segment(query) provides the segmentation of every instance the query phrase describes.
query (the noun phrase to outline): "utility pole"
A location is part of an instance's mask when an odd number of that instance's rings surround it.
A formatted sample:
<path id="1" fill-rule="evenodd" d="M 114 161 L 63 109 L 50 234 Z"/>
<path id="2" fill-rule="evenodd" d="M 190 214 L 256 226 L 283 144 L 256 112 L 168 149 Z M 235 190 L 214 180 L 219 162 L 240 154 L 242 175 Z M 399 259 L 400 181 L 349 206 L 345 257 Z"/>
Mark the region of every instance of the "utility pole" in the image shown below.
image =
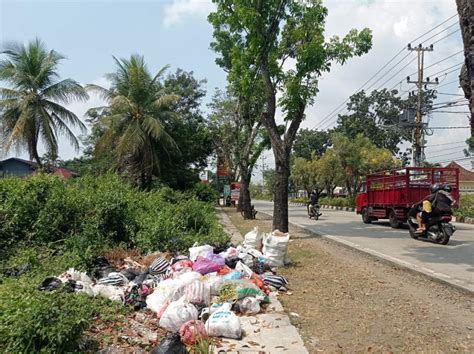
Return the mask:
<path id="1" fill-rule="evenodd" d="M 424 141 L 423 110 L 423 88 L 431 84 L 438 84 L 438 77 L 432 83 L 428 77 L 425 81 L 423 76 L 424 64 L 424 51 L 433 51 L 433 44 L 428 47 L 423 47 L 421 43 L 417 47 L 413 47 L 408 43 L 408 51 L 416 51 L 418 56 L 418 77 L 416 81 L 411 81 L 409 75 L 406 81 L 410 84 L 416 84 L 417 88 L 417 96 L 418 96 L 413 141 L 413 153 L 412 166 L 417 167 L 421 167 L 424 159 Z"/>
<path id="2" fill-rule="evenodd" d="M 262 164 L 262 168 L 261 166 L 262 170 L 262 194 L 264 194 L 264 178 L 265 166 L 265 162 L 266 158 L 263 153 L 263 151 L 261 156 Z"/>

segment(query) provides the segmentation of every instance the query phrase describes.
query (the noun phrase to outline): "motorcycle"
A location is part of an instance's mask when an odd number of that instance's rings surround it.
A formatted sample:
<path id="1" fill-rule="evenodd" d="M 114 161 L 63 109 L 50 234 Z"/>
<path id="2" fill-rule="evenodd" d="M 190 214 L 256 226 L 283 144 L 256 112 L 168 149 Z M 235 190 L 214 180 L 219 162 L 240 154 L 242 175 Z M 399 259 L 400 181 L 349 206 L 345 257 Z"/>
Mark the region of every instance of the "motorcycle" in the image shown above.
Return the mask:
<path id="1" fill-rule="evenodd" d="M 419 226 L 416 217 L 417 209 L 413 208 L 409 211 L 408 219 L 408 223 L 410 236 L 414 239 L 422 238 L 439 244 L 445 245 L 449 242 L 450 238 L 456 230 L 455 226 L 451 224 L 452 219 L 452 215 L 442 215 L 431 218 L 425 226 L 425 231 L 421 232 L 416 232 Z"/>
<path id="2" fill-rule="evenodd" d="M 321 215 L 322 215 L 320 212 L 320 205 L 318 204 L 312 207 L 310 203 L 307 203 L 307 209 L 308 215 L 310 219 L 318 220 Z"/>

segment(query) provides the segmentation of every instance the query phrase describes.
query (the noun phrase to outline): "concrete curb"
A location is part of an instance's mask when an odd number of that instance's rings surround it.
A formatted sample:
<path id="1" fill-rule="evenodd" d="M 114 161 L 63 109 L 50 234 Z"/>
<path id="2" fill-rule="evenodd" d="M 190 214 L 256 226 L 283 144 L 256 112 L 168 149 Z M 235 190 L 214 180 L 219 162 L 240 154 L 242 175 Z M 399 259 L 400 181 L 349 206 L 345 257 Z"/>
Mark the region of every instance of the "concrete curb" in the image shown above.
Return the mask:
<path id="1" fill-rule="evenodd" d="M 464 292 L 470 295 L 474 295 L 474 289 L 467 285 L 462 284 L 446 279 L 439 274 L 427 269 L 423 269 L 415 264 L 410 264 L 401 260 L 385 255 L 373 250 L 354 244 L 351 242 L 340 239 L 337 235 L 330 235 L 319 233 L 292 222 L 289 222 L 289 224 L 304 230 L 317 236 L 329 241 L 356 251 L 377 259 L 384 262 L 389 265 L 399 267 L 416 274 L 421 274 L 443 285 L 448 285 Z M 272 217 L 272 215 L 264 212 L 259 213 Z"/>
<path id="2" fill-rule="evenodd" d="M 289 317 L 273 292 L 270 296 L 270 303 L 267 312 L 258 314 L 254 316 L 239 316 L 245 336 L 240 340 L 222 339 L 221 346 L 215 349 L 215 353 L 219 353 L 223 350 L 227 353 L 245 353 L 249 354 L 272 353 L 278 353 L 280 352 L 300 354 L 309 354 L 300 335 L 296 327 L 292 325 Z M 221 224 L 225 232 L 231 236 L 232 243 L 238 244 L 242 243 L 243 239 L 242 235 L 222 208 L 218 207 L 216 209 Z"/>
<path id="3" fill-rule="evenodd" d="M 341 211 L 354 212 L 355 210 L 355 208 L 345 207 L 333 206 L 325 205 L 321 205 L 321 209 L 332 210 L 337 210 Z M 304 203 L 297 203 L 289 202 L 288 205 L 291 206 L 305 206 L 308 204 Z"/>

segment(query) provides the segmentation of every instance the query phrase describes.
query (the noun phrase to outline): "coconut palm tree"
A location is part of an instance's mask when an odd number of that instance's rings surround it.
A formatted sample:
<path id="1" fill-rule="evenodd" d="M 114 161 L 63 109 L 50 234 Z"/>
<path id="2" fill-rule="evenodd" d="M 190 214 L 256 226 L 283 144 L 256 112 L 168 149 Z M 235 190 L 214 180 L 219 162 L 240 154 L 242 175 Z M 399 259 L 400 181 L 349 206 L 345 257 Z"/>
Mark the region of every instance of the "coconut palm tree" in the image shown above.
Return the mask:
<path id="1" fill-rule="evenodd" d="M 41 165 L 38 149 L 38 142 L 42 142 L 50 156 L 58 156 L 58 134 L 66 137 L 76 149 L 79 149 L 79 142 L 70 127 L 78 127 L 84 132 L 86 128 L 79 118 L 72 112 L 63 106 L 77 100 L 84 101 L 88 99 L 88 95 L 82 86 L 72 79 L 65 79 L 61 80 L 57 71 L 59 63 L 65 58 L 54 50 L 48 51 L 43 42 L 36 38 L 25 46 L 17 43 L 6 44 L 1 52 L 3 56 L 0 60 L 0 80 L 6 83 L 8 87 L 0 87 L 0 123 L 2 144 L 7 151 L 13 146 L 27 150 L 31 159 Z"/>
<path id="2" fill-rule="evenodd" d="M 149 71 L 142 56 L 133 55 L 128 59 L 118 59 L 114 57 L 116 64 L 116 71 L 106 76 L 112 84 L 109 90 L 96 85 L 87 85 L 86 89 L 98 92 L 107 102 L 106 106 L 94 108 L 87 113 L 91 116 L 100 117 L 98 123 L 105 128 L 104 133 L 98 139 L 95 150 L 96 155 L 102 155 L 112 152 L 116 162 L 115 169 L 130 176 L 136 184 L 145 187 L 151 182 L 153 176 L 159 176 L 160 159 L 172 152 L 177 152 L 178 148 L 175 142 L 165 130 L 164 121 L 173 118 L 176 113 L 171 111 L 170 107 L 180 98 L 175 95 L 164 94 L 160 79 L 167 67 L 160 70 L 156 75 L 152 76 Z"/>

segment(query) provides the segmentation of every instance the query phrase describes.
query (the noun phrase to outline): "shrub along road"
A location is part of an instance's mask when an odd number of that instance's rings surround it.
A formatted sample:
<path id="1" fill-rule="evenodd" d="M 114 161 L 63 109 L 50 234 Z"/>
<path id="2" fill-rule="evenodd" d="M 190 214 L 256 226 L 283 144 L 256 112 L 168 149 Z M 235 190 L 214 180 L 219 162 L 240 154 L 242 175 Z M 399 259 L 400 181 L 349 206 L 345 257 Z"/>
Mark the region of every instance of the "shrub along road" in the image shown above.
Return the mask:
<path id="1" fill-rule="evenodd" d="M 448 245 L 444 246 L 411 239 L 407 228 L 401 229 L 392 229 L 385 221 L 375 222 L 370 225 L 363 224 L 360 216 L 354 213 L 331 210 L 323 210 L 321 220 L 309 220 L 307 216 L 306 207 L 296 206 L 289 206 L 289 222 L 313 232 L 362 251 L 447 282 L 474 292 L 474 225 L 464 224 L 456 224 L 457 230 L 451 239 Z M 256 210 L 270 214 L 272 213 L 273 206 L 272 202 L 256 201 L 255 206 Z"/>
<path id="2" fill-rule="evenodd" d="M 299 329 L 309 353 L 326 352 L 449 352 L 455 351 L 474 352 L 474 333 L 472 296 L 461 290 L 439 283 L 419 274 L 410 272 L 311 233 L 307 230 L 292 225 L 289 249 L 290 265 L 278 271 L 289 278 L 290 292 L 279 297 L 292 322 Z M 235 225 L 244 234 L 257 225 L 264 233 L 272 230 L 271 218 L 263 214 L 257 214 L 257 220 L 243 220 L 239 213 L 228 208 L 228 213 Z"/>

